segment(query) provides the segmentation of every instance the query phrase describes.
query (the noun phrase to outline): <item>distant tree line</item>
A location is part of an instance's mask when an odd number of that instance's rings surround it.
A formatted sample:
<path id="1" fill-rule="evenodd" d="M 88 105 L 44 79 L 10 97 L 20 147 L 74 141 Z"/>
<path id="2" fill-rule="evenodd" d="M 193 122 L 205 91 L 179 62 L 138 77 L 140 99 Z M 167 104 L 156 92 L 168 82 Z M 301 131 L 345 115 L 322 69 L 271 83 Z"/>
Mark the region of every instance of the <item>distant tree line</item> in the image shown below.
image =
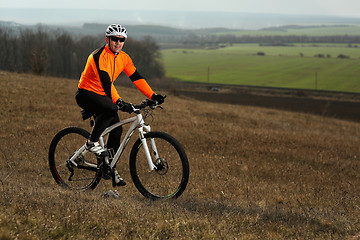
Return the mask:
<path id="1" fill-rule="evenodd" d="M 22 30 L 17 33 L 6 28 L 0 28 L 0 69 L 15 72 L 30 72 L 38 74 L 43 74 L 60 77 L 73 78 L 78 78 L 82 72 L 89 54 L 94 50 L 104 45 L 105 41 L 104 36 L 89 36 L 75 37 L 64 31 L 51 31 L 43 29 L 40 27 L 36 30 Z M 124 49 L 132 58 L 136 66 L 144 77 L 149 78 L 160 78 L 164 76 L 164 69 L 160 60 L 160 50 L 153 38 L 148 37 L 139 41 L 129 38 L 126 41 Z"/>

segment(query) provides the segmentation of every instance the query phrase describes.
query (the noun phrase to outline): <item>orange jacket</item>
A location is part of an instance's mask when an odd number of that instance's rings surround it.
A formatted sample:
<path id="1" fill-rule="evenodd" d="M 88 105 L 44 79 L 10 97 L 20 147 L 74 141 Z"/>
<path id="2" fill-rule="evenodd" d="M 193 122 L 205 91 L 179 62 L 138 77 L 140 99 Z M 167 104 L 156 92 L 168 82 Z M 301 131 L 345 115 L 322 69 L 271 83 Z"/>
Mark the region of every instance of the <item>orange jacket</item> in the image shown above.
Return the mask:
<path id="1" fill-rule="evenodd" d="M 100 95 L 107 96 L 111 98 L 114 104 L 120 97 L 113 83 L 122 71 L 131 79 L 134 84 L 146 97 L 151 98 L 154 92 L 141 75 L 137 71 L 130 57 L 126 53 L 122 51 L 117 55 L 112 52 L 106 44 L 105 46 L 96 50 L 89 56 L 84 70 L 81 76 L 78 86 L 79 89 L 83 89 L 94 92 Z"/>

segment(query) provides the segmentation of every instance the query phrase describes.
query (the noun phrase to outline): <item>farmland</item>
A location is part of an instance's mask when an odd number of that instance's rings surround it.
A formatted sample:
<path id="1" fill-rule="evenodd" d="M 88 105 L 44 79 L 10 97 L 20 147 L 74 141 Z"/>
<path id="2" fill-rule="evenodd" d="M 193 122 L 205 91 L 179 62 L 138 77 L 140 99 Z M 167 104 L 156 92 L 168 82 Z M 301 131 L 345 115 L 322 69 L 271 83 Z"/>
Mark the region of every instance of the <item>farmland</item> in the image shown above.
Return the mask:
<path id="1" fill-rule="evenodd" d="M 178 79 L 184 81 L 245 85 L 310 89 L 338 91 L 360 92 L 360 49 L 357 45 L 351 46 L 343 44 L 294 44 L 290 46 L 261 46 L 258 44 L 233 44 L 235 45 L 214 49 L 168 49 L 162 50 L 163 60 L 167 77 Z M 339 55 L 345 56 L 346 58 L 339 58 Z"/>
<path id="2" fill-rule="evenodd" d="M 52 178 L 47 161 L 47 155 L 50 142 L 57 131 L 69 125 L 76 125 L 89 130 L 89 123 L 81 120 L 80 109 L 76 104 L 74 98 L 77 80 L 4 72 L 0 72 L 1 104 L 0 155 L 0 239 L 351 239 L 360 235 L 360 197 L 359 168 L 360 123 L 304 113 L 298 113 L 265 108 L 217 103 L 212 104 L 174 95 L 170 92 L 162 92 L 168 95 L 162 109 L 154 112 L 153 129 L 169 132 L 183 144 L 189 157 L 190 167 L 190 181 L 183 195 L 175 201 L 148 201 L 139 194 L 132 183 L 128 168 L 128 148 L 118 164 L 118 171 L 129 184 L 117 189 L 121 196 L 117 199 L 105 199 L 102 194 L 112 188 L 110 182 L 102 181 L 94 191 L 80 193 L 67 190 L 58 186 Z M 134 88 L 118 87 L 123 98 L 133 102 L 140 102 L 144 97 Z M 129 114 L 120 113 L 122 119 Z"/>

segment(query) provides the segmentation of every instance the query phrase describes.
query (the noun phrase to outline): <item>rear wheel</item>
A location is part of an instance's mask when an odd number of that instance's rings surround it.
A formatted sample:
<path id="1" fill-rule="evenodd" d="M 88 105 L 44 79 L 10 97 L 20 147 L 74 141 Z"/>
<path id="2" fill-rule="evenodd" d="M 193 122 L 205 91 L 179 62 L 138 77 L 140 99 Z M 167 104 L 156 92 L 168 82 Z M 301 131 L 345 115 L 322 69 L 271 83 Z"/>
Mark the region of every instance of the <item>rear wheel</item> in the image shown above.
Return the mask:
<path id="1" fill-rule="evenodd" d="M 152 199 L 161 199 L 175 198 L 179 197 L 184 191 L 188 182 L 189 176 L 189 166 L 188 159 L 184 150 L 180 143 L 174 138 L 168 134 L 161 132 L 150 132 L 145 135 L 152 159 L 153 163 L 156 167 L 156 170 L 150 171 L 149 166 L 142 143 L 140 139 L 136 141 L 131 151 L 130 160 L 130 172 L 134 183 L 136 187 L 143 196 Z M 156 150 L 152 148 L 151 140 L 152 138 L 155 142 L 159 158 L 156 158 L 154 154 Z"/>
<path id="2" fill-rule="evenodd" d="M 85 152 L 83 151 L 75 158 L 76 166 L 68 160 L 76 153 L 76 151 L 83 146 L 89 136 L 89 132 L 81 128 L 75 127 L 68 127 L 57 133 L 50 144 L 49 153 L 49 166 L 53 177 L 58 184 L 72 189 L 79 190 L 94 189 L 102 178 L 97 166 L 98 162 L 96 155 L 90 152 Z"/>

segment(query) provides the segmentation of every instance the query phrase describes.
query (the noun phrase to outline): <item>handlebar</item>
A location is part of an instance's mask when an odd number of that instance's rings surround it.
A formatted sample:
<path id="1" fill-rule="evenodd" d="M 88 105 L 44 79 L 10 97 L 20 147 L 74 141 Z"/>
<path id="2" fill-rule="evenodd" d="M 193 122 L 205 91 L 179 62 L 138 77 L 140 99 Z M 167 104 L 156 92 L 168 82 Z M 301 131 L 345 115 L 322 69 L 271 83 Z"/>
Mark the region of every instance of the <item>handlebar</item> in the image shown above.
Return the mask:
<path id="1" fill-rule="evenodd" d="M 149 108 L 154 109 L 158 107 L 160 107 L 161 108 L 158 103 L 158 101 L 154 100 L 147 99 L 145 100 L 141 103 L 142 104 L 136 105 L 132 104 L 132 105 L 134 109 L 134 111 L 144 109 L 142 108 L 151 107 Z"/>

